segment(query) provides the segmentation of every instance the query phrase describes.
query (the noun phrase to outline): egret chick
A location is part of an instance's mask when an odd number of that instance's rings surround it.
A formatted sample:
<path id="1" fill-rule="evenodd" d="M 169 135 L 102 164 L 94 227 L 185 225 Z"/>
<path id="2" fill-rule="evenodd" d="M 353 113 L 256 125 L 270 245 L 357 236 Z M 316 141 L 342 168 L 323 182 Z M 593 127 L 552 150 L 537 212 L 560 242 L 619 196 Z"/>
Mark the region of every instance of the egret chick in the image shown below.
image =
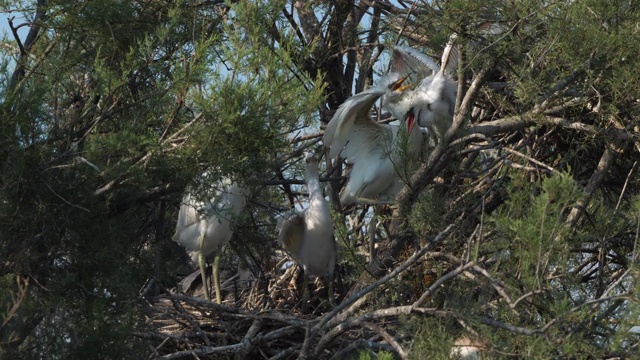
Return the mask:
<path id="1" fill-rule="evenodd" d="M 451 124 L 453 118 L 457 93 L 457 84 L 450 75 L 456 72 L 459 56 L 458 46 L 453 45 L 457 34 L 453 34 L 443 52 L 440 69 L 432 75 L 425 77 L 413 91 L 407 93 L 397 104 L 394 110 L 399 113 L 412 114 L 420 126 L 428 128 L 441 141 L 444 134 Z M 407 52 L 407 57 L 417 55 L 417 51 Z M 397 51 L 407 51 L 407 48 L 401 48 Z"/>
<path id="2" fill-rule="evenodd" d="M 229 242 L 233 233 L 232 227 L 235 220 L 245 207 L 249 191 L 227 179 L 223 179 L 221 190 L 216 191 L 215 196 L 207 201 L 199 201 L 194 194 L 188 192 L 184 195 L 179 213 L 173 240 L 179 242 L 191 255 L 193 261 L 198 263 L 202 279 L 205 298 L 210 301 L 209 291 L 206 279 L 206 257 L 221 248 Z M 216 302 L 221 303 L 220 285 L 218 272 L 219 262 L 219 255 L 216 255 L 213 266 L 214 285 L 216 293 Z"/>
<path id="3" fill-rule="evenodd" d="M 312 275 L 325 278 L 327 284 L 329 301 L 333 304 L 333 291 L 332 282 L 337 252 L 333 234 L 333 223 L 330 215 L 329 206 L 323 195 L 319 180 L 318 161 L 312 153 L 305 153 L 306 170 L 306 181 L 309 194 L 308 207 L 302 212 L 298 212 L 279 219 L 276 229 L 279 233 L 278 241 L 303 268 L 305 274 L 303 304 L 308 300 L 308 289 L 305 275 Z"/>
<path id="4" fill-rule="evenodd" d="M 419 83 L 421 80 L 434 75 L 440 70 L 440 66 L 430 57 L 408 46 L 395 46 L 392 52 L 392 56 L 389 65 L 389 70 L 383 81 L 390 82 L 407 80 L 409 84 L 395 87 L 395 88 L 389 87 L 386 92 L 383 98 L 382 103 L 383 108 L 387 109 L 396 119 L 402 119 L 406 114 L 411 105 L 410 100 L 412 91 L 404 91 L 411 88 L 411 83 Z"/>

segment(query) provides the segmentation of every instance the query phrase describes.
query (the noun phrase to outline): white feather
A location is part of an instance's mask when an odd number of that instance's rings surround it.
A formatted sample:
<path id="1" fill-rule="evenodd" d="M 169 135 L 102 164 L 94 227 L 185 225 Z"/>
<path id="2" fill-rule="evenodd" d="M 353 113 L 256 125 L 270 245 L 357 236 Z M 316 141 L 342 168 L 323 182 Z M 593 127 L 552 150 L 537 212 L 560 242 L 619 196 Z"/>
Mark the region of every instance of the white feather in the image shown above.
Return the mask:
<path id="1" fill-rule="evenodd" d="M 376 86 L 368 89 L 347 99 L 339 108 L 327 126 L 324 133 L 323 142 L 326 147 L 330 149 L 329 157 L 333 158 L 338 156 L 344 147 L 350 139 L 351 129 L 355 122 L 363 118 L 369 118 L 371 109 L 374 104 L 386 91 L 385 87 Z M 374 127 L 378 124 L 370 120 L 371 125 L 364 125 Z"/>
<path id="2" fill-rule="evenodd" d="M 306 180 L 309 191 L 309 206 L 301 213 L 296 213 L 281 218 L 278 223 L 279 241 L 298 263 L 302 265 L 305 273 L 317 276 L 332 275 L 336 261 L 336 246 L 333 233 L 333 223 L 330 215 L 329 206 L 323 195 L 319 180 L 318 164 L 316 159 L 309 153 L 306 158 Z"/>
<path id="3" fill-rule="evenodd" d="M 209 200 L 202 201 L 197 199 L 195 195 L 189 192 L 184 195 L 180 209 L 173 239 L 190 251 L 194 260 L 200 250 L 206 256 L 228 243 L 233 233 L 232 225 L 235 219 L 245 207 L 248 190 L 235 184 L 231 184 L 229 180 L 223 180 L 220 185 L 225 186 L 216 190 L 214 196 Z M 200 249 L 199 238 L 204 233 L 204 248 Z"/>

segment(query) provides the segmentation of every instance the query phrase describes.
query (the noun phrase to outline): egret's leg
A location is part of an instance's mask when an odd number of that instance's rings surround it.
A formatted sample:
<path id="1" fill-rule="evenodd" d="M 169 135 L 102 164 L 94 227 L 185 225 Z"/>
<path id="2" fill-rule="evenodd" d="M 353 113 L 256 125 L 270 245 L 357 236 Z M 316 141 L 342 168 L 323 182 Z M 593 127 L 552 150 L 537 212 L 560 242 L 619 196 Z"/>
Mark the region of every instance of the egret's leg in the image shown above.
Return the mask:
<path id="1" fill-rule="evenodd" d="M 308 283 L 306 275 L 303 272 L 303 291 L 301 308 L 303 312 L 305 312 L 306 306 L 310 299 L 310 295 Z"/>
<path id="2" fill-rule="evenodd" d="M 377 229 L 376 223 L 378 215 L 377 212 L 377 206 L 373 204 L 373 215 L 370 221 L 368 229 L 369 245 L 369 264 L 372 264 L 374 262 L 375 252 L 375 245 L 376 227 Z"/>
<path id="3" fill-rule="evenodd" d="M 326 275 L 324 278 L 327 286 L 328 298 L 329 304 L 333 307 L 337 306 L 336 305 L 334 297 L 333 288 L 333 276 L 332 274 L 330 275 Z"/>
<path id="4" fill-rule="evenodd" d="M 198 254 L 198 264 L 200 269 L 205 299 L 210 300 L 209 293 L 207 285 L 206 276 L 206 262 L 205 257 L 202 251 L 200 250 Z M 202 249 L 204 241 L 204 235 L 200 235 L 200 249 L 201 249 Z"/>
<path id="5" fill-rule="evenodd" d="M 216 302 L 221 305 L 221 293 L 219 275 L 219 268 L 220 256 L 221 255 L 217 254 L 214 259 L 213 268 L 213 272 L 214 284 L 216 295 Z"/>
<path id="6" fill-rule="evenodd" d="M 204 244 L 204 234 L 200 234 L 200 238 L 198 240 L 200 247 L 200 251 L 198 251 L 198 267 L 200 267 L 200 277 L 202 277 L 202 289 L 204 292 L 204 298 L 208 300 L 212 300 L 209 296 L 209 289 L 207 286 L 207 261 L 202 251 Z"/>

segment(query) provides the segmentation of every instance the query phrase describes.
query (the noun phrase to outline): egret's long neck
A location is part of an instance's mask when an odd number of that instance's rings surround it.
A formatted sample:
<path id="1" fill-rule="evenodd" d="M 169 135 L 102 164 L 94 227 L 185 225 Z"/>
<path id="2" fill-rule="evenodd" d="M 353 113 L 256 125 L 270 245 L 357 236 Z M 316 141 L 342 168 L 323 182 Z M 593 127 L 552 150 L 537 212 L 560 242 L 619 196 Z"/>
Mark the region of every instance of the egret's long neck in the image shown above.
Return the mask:
<path id="1" fill-rule="evenodd" d="M 319 175 L 318 164 L 315 162 L 310 162 L 306 167 L 306 180 L 308 187 L 310 197 L 318 196 L 322 197 L 322 192 L 319 181 Z"/>
<path id="2" fill-rule="evenodd" d="M 226 196 L 228 200 L 230 205 L 230 209 L 227 209 L 231 212 L 230 215 L 233 216 L 238 216 L 243 210 L 246 204 L 248 192 L 247 189 L 241 187 L 236 185 L 233 185 L 226 189 Z"/>

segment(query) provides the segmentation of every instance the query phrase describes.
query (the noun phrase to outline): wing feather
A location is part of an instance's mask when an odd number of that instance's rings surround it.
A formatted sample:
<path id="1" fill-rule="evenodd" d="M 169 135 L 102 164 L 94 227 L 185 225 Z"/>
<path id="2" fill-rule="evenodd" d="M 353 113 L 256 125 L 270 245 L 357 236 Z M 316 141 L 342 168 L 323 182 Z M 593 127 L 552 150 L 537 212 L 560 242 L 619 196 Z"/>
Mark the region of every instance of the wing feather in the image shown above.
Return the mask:
<path id="1" fill-rule="evenodd" d="M 385 92 L 385 87 L 376 86 L 368 89 L 347 99 L 339 108 L 326 127 L 323 142 L 326 147 L 330 150 L 329 155 L 332 158 L 338 156 L 342 150 L 349 141 L 353 141 L 352 136 L 352 126 L 357 122 L 359 127 L 370 127 L 374 128 L 380 125 L 371 119 L 370 114 L 371 109 L 374 104 Z"/>
<path id="2" fill-rule="evenodd" d="M 382 124 L 371 121 L 371 125 L 361 122 L 356 122 L 352 128 L 349 140 L 344 149 L 343 156 L 348 159 L 351 163 L 355 163 L 359 161 L 368 161 L 369 157 L 379 158 L 383 156 L 384 149 L 388 149 L 393 137 L 392 126 L 387 124 Z"/>
<path id="3" fill-rule="evenodd" d="M 394 72 L 402 74 L 407 74 L 411 72 L 416 72 L 422 77 L 426 77 L 431 75 L 440 70 L 440 66 L 430 57 L 424 54 L 419 51 L 408 46 L 395 46 L 392 55 L 390 72 Z"/>
<path id="4" fill-rule="evenodd" d="M 446 72 L 450 74 L 456 74 L 459 58 L 459 47 L 456 45 L 454 43 L 457 37 L 457 34 L 453 33 L 450 37 L 448 42 L 443 52 L 441 63 L 441 71 Z"/>
<path id="5" fill-rule="evenodd" d="M 294 213 L 294 214 L 280 218 L 278 222 L 279 235 L 278 240 L 286 250 L 294 256 L 297 260 L 303 240 L 305 228 L 305 223 L 304 214 L 300 213 Z"/>

